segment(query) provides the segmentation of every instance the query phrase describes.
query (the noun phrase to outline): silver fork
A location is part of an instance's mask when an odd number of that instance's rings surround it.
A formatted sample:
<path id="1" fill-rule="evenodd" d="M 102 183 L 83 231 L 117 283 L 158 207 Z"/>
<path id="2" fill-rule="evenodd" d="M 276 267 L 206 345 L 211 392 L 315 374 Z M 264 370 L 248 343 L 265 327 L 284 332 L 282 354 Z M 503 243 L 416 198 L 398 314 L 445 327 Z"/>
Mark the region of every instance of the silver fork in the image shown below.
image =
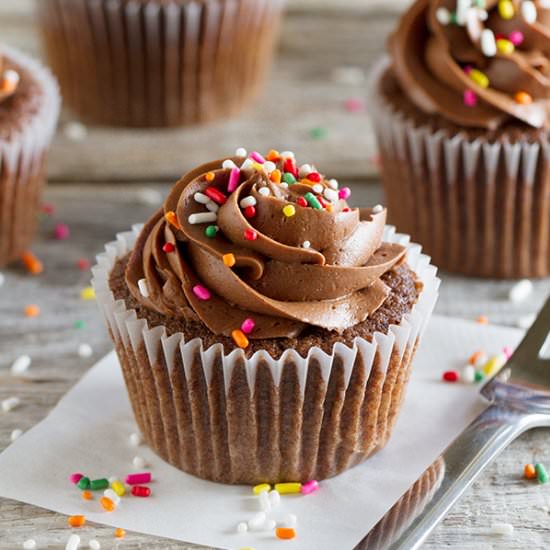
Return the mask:
<path id="1" fill-rule="evenodd" d="M 439 488 L 423 510 L 388 548 L 392 550 L 414 550 L 418 549 L 459 498 L 494 458 L 509 444 L 525 431 L 537 427 L 550 427 L 550 359 L 543 359 L 540 354 L 550 331 L 550 296 L 535 322 L 507 364 L 480 392 L 492 403 L 447 449 L 441 457 L 445 464 L 445 473 Z M 403 524 L 407 521 L 404 517 Z"/>

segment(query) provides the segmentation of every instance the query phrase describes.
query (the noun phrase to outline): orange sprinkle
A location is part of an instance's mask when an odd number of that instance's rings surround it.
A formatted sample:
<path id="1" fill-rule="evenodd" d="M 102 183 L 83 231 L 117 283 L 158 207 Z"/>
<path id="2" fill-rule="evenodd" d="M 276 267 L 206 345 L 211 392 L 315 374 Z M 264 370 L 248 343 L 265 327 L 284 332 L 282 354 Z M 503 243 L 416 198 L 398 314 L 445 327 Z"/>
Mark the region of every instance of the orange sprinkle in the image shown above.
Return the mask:
<path id="1" fill-rule="evenodd" d="M 291 528 L 286 528 L 280 527 L 275 530 L 277 538 L 285 540 L 290 540 L 295 538 L 296 537 L 296 533 L 295 529 Z"/>
<path id="2" fill-rule="evenodd" d="M 226 265 L 228 267 L 232 267 L 235 265 L 236 261 L 235 255 L 231 253 L 223 255 L 223 259 L 224 265 Z"/>
<path id="3" fill-rule="evenodd" d="M 21 256 L 23 263 L 28 272 L 34 275 L 37 275 L 43 272 L 43 265 L 33 253 L 29 251 L 25 251 Z"/>
<path id="4" fill-rule="evenodd" d="M 472 354 L 468 360 L 468 363 L 471 365 L 476 365 L 479 359 L 485 355 L 483 351 L 476 351 L 476 352 Z"/>
<path id="5" fill-rule="evenodd" d="M 334 209 L 333 205 L 334 204 L 328 203 L 325 209 L 328 213 L 332 213 Z"/>
<path id="6" fill-rule="evenodd" d="M 40 314 L 40 307 L 34 304 L 30 304 L 25 307 L 24 311 L 26 316 L 29 317 L 38 317 Z"/>
<path id="7" fill-rule="evenodd" d="M 121 528 L 117 528 L 114 533 L 116 538 L 124 538 L 126 534 L 126 532 L 125 530 Z"/>
<path id="8" fill-rule="evenodd" d="M 86 490 L 82 492 L 82 498 L 85 500 L 93 500 L 93 495 L 91 491 Z"/>
<path id="9" fill-rule="evenodd" d="M 249 341 L 245 334 L 240 329 L 232 331 L 232 337 L 235 342 L 240 348 L 245 349 L 249 346 Z"/>
<path id="10" fill-rule="evenodd" d="M 165 218 L 168 223 L 177 229 L 180 230 L 182 229 L 175 212 L 171 211 L 170 211 L 165 214 Z"/>
<path id="11" fill-rule="evenodd" d="M 484 315 L 481 315 L 477 317 L 476 322 L 480 324 L 484 324 L 485 325 L 489 323 L 489 321 L 488 317 Z"/>
<path id="12" fill-rule="evenodd" d="M 86 520 L 85 516 L 81 515 L 73 515 L 75 516 L 71 516 L 68 518 L 68 522 L 71 527 L 81 527 L 85 525 L 86 521 Z"/>
<path id="13" fill-rule="evenodd" d="M 282 175 L 280 170 L 276 169 L 270 174 L 270 179 L 275 183 L 280 183 L 281 181 Z"/>
<path id="14" fill-rule="evenodd" d="M 533 101 L 531 95 L 526 92 L 520 91 L 515 94 L 514 97 L 515 102 L 522 105 L 528 105 L 532 103 Z"/>
<path id="15" fill-rule="evenodd" d="M 109 498 L 104 496 L 100 499 L 100 503 L 105 511 L 110 512 L 114 511 L 116 507 L 113 501 Z"/>
<path id="16" fill-rule="evenodd" d="M 277 151 L 272 149 L 272 150 L 269 151 L 266 157 L 267 160 L 272 161 L 276 161 L 280 159 L 280 153 Z"/>
<path id="17" fill-rule="evenodd" d="M 526 464 L 524 467 L 524 477 L 527 479 L 536 479 L 537 475 L 535 467 L 531 464 Z"/>
<path id="18" fill-rule="evenodd" d="M 215 174 L 212 172 L 208 172 L 205 176 L 205 178 L 207 182 L 211 182 L 214 181 L 215 177 Z"/>

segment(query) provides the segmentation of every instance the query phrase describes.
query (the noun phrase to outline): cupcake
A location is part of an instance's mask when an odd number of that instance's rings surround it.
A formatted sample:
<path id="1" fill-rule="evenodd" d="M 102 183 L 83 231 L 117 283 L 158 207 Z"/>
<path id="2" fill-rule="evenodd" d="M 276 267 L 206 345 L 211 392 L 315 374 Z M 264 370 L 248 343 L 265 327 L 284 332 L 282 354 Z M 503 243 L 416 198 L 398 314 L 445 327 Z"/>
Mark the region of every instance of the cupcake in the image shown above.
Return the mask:
<path id="1" fill-rule="evenodd" d="M 188 173 L 173 188 L 161 209 L 142 227 L 120 235 L 99 258 L 94 273 L 94 286 L 119 358 L 136 420 L 149 446 L 167 462 L 197 477 L 230 484 L 311 480 L 329 478 L 367 458 L 387 443 L 403 399 L 417 346 L 436 299 L 438 287 L 436 271 L 418 245 L 411 245 L 408 238 L 385 226 L 386 210 L 380 206 L 361 210 L 347 205 L 351 190 L 323 177 L 312 165 L 297 166 L 293 153 L 271 151 L 266 157 L 239 149 L 234 158 L 210 162 Z"/>
<path id="2" fill-rule="evenodd" d="M 50 73 L 36 61 L 21 53 L 4 45 L 0 45 L 0 164 L 2 168 L 0 172 L 0 267 L 18 258 L 30 245 L 35 232 L 41 194 L 46 175 L 46 161 L 47 151 L 54 133 L 59 112 L 60 100 L 57 85 Z"/>
<path id="3" fill-rule="evenodd" d="M 391 221 L 420 241 L 440 268 L 465 275 L 498 278 L 541 277 L 550 276 L 550 149 L 548 143 L 550 103 L 550 12 L 541 1 L 417 0 L 405 14 L 389 42 L 389 58 L 382 61 L 373 72 L 371 92 L 373 117 L 381 154 L 382 174 Z"/>
<path id="4" fill-rule="evenodd" d="M 167 127 L 202 123 L 237 113 L 258 95 L 271 62 L 284 0 L 173 0 L 41 0 L 37 5 L 37 13 L 46 52 L 50 63 L 59 80 L 67 104 L 84 122 L 104 125 L 134 127 Z"/>

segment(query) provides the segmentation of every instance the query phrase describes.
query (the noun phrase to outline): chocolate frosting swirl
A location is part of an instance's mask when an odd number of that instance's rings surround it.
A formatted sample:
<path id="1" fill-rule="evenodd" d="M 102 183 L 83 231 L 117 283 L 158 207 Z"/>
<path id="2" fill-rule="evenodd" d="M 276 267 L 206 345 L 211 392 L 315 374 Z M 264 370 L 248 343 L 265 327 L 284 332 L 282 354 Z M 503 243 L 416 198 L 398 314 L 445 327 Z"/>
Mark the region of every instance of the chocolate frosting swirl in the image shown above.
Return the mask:
<path id="1" fill-rule="evenodd" d="M 494 130 L 512 119 L 536 128 L 548 127 L 550 106 L 550 10 L 547 3 L 527 0 L 417 0 L 403 17 L 397 30 L 391 37 L 389 47 L 395 73 L 403 89 L 420 109 L 430 114 L 439 114 L 457 125 Z"/>
<path id="2" fill-rule="evenodd" d="M 20 78 L 19 73 L 15 70 L 6 68 L 6 64 L 3 56 L 0 53 L 0 103 L 1 103 L 14 95 L 18 86 Z"/>
<path id="3" fill-rule="evenodd" d="M 271 154 L 272 161 L 260 164 L 238 156 L 229 161 L 215 161 L 202 166 L 185 175 L 173 188 L 163 207 L 145 226 L 132 253 L 126 272 L 126 281 L 133 296 L 143 305 L 164 315 L 192 322 L 201 320 L 214 334 L 230 335 L 247 320 L 252 319 L 255 327 L 247 336 L 254 339 L 298 336 L 309 324 L 340 332 L 363 321 L 381 306 L 390 291 L 379 277 L 405 259 L 405 247 L 381 242 L 387 214 L 384 209 L 351 209 L 339 194 L 335 180 L 327 181 L 310 167 L 309 174 L 292 184 L 280 183 L 281 176 L 292 179 L 299 174 L 292 157 Z M 215 209 L 216 222 L 197 223 L 193 215 L 202 215 Z M 238 175 L 237 188 L 229 192 L 232 171 Z M 204 204 L 206 196 L 214 196 L 220 204 Z M 222 167 L 235 162 L 242 168 Z M 218 231 L 213 236 L 214 224 Z"/>

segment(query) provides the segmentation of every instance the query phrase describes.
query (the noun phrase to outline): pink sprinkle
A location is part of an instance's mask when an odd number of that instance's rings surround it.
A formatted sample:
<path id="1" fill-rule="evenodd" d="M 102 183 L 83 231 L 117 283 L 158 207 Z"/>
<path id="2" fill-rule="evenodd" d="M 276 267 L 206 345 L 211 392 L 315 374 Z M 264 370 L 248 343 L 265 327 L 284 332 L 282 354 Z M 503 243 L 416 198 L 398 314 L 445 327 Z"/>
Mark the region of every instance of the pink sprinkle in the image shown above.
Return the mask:
<path id="1" fill-rule="evenodd" d="M 301 488 L 301 493 L 305 495 L 311 494 L 319 489 L 319 485 L 317 481 L 316 480 L 312 480 L 303 484 Z"/>
<path id="2" fill-rule="evenodd" d="M 361 98 L 353 97 L 346 100 L 344 104 L 346 111 L 353 113 L 365 112 L 365 102 Z"/>
<path id="3" fill-rule="evenodd" d="M 252 318 L 248 318 L 242 323 L 241 328 L 242 332 L 246 334 L 249 334 L 254 330 L 255 326 L 255 322 Z"/>
<path id="4" fill-rule="evenodd" d="M 464 104 L 469 107 L 475 107 L 477 104 L 477 96 L 473 90 L 469 89 L 468 89 L 464 91 Z"/>
<path id="5" fill-rule="evenodd" d="M 473 70 L 473 66 L 471 65 L 466 65 L 463 69 L 465 74 L 471 74 L 469 73 Z"/>
<path id="6" fill-rule="evenodd" d="M 192 288 L 194 294 L 201 300 L 206 301 L 210 299 L 211 298 L 211 294 L 209 290 L 203 286 L 199 285 L 197 285 Z"/>
<path id="7" fill-rule="evenodd" d="M 524 40 L 524 35 L 521 31 L 517 30 L 512 32 L 509 35 L 509 40 L 515 45 L 513 46 L 518 46 L 522 44 Z"/>
<path id="8" fill-rule="evenodd" d="M 70 475 L 69 479 L 73 484 L 77 484 L 83 476 L 83 474 L 79 473 L 74 473 Z"/>
<path id="9" fill-rule="evenodd" d="M 55 227 L 54 233 L 55 239 L 60 240 L 65 240 L 69 238 L 70 234 L 70 230 L 68 226 L 66 224 L 58 223 Z"/>
<path id="10" fill-rule="evenodd" d="M 339 190 L 339 198 L 343 200 L 347 200 L 351 195 L 351 189 L 348 187 L 344 187 Z"/>
<path id="11" fill-rule="evenodd" d="M 240 169 L 238 168 L 232 168 L 229 179 L 228 186 L 228 192 L 231 193 L 238 187 L 240 180 Z"/>
<path id="12" fill-rule="evenodd" d="M 513 349 L 509 346 L 507 346 L 503 348 L 503 352 L 506 357 L 507 361 L 508 360 L 512 357 L 513 353 Z"/>
<path id="13" fill-rule="evenodd" d="M 256 152 L 252 152 L 249 157 L 260 164 L 264 164 L 266 161 L 265 159 L 260 153 Z"/>
<path id="14" fill-rule="evenodd" d="M 126 478 L 125 482 L 129 485 L 137 485 L 151 482 L 152 476 L 150 472 L 144 472 L 142 473 L 129 474 Z"/>

